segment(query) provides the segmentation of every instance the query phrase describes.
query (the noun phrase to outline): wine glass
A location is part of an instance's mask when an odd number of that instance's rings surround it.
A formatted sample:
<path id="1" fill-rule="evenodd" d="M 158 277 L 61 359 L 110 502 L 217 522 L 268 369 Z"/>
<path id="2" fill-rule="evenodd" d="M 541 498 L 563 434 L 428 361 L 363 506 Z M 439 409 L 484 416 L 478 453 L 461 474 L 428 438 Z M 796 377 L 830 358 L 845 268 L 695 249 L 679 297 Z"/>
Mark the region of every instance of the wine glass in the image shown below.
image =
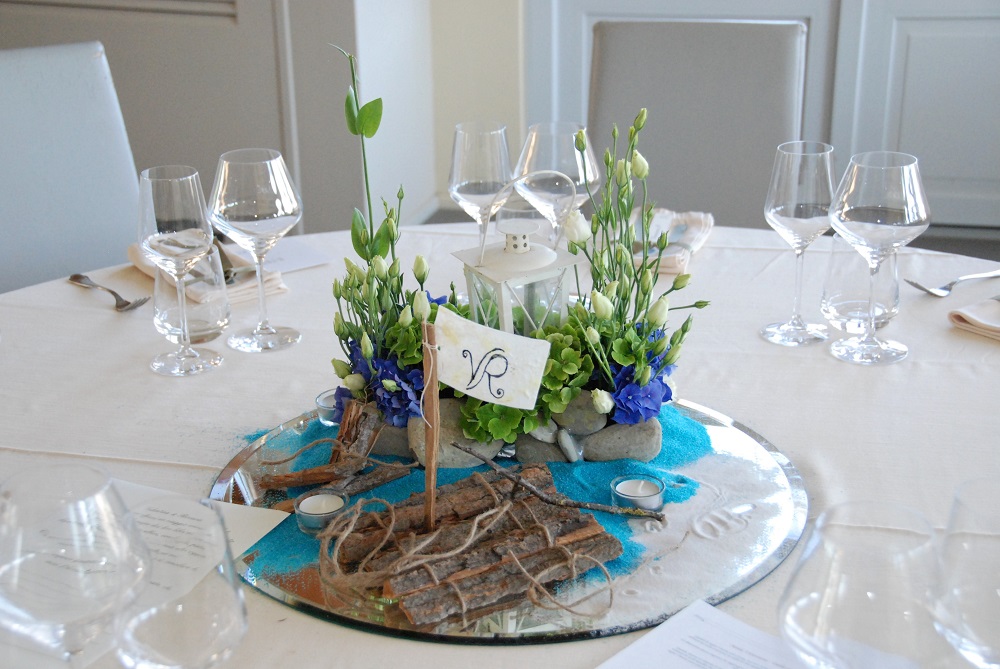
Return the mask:
<path id="1" fill-rule="evenodd" d="M 519 177 L 534 172 L 549 171 L 564 174 L 572 181 L 575 188 L 574 200 L 569 210 L 560 220 L 561 222 L 569 212 L 580 208 L 589 198 L 589 194 L 598 184 L 600 176 L 597 169 L 597 164 L 590 142 L 586 142 L 586 149 L 582 153 L 576 149 L 576 135 L 581 130 L 586 133 L 585 127 L 579 123 L 565 122 L 549 122 L 532 125 L 529 129 L 519 158 L 513 170 L 513 177 Z M 555 232 L 557 237 L 559 231 L 557 226 Z"/>
<path id="2" fill-rule="evenodd" d="M 840 235 L 835 233 L 831 238 L 831 248 L 828 258 L 827 274 L 820 303 L 820 311 L 830 325 L 840 331 L 850 334 L 860 334 L 864 332 L 868 312 L 869 290 L 866 260 L 855 251 Z M 899 311 L 899 284 L 898 259 L 896 254 L 891 254 L 885 260 L 876 280 L 875 293 L 875 326 L 878 330 L 887 325 Z"/>
<path id="3" fill-rule="evenodd" d="M 800 315 L 801 307 L 804 254 L 807 247 L 830 227 L 828 212 L 832 196 L 832 146 L 819 142 L 795 141 L 781 144 L 777 149 L 769 188 L 765 203 L 765 217 L 767 222 L 792 248 L 795 254 L 795 292 L 791 318 L 786 322 L 768 324 L 760 330 L 760 335 L 769 342 L 786 346 L 799 346 L 826 340 L 828 336 L 826 325 L 805 323 Z"/>
<path id="4" fill-rule="evenodd" d="M 207 669 L 225 661 L 241 641 L 247 631 L 247 618 L 242 591 L 236 579 L 223 520 L 209 500 L 200 501 L 173 496 L 152 500 L 134 509 L 135 519 L 151 552 L 150 584 L 137 599 L 118 614 L 119 641 L 117 651 L 118 659 L 127 669 Z"/>
<path id="5" fill-rule="evenodd" d="M 936 636 L 926 603 L 934 572 L 934 530 L 920 513 L 903 506 L 889 503 L 849 502 L 830 507 L 819 517 L 779 604 L 779 621 L 783 638 L 806 665 L 826 669 L 874 667 L 891 668 L 930 666 L 924 662 L 951 652 Z"/>
<path id="6" fill-rule="evenodd" d="M 479 224 L 480 242 L 484 242 L 489 220 L 499 207 L 503 205 L 504 198 L 498 198 L 510 178 L 510 168 L 505 126 L 497 123 L 467 122 L 456 125 L 454 141 L 452 166 L 449 181 L 449 194 L 456 203 Z"/>
<path id="7" fill-rule="evenodd" d="M 107 640 L 117 610 L 134 598 L 143 585 L 148 565 L 148 554 L 117 490 L 104 472 L 87 466 L 60 464 L 28 469 L 13 476 L 0 487 L 0 626 L 33 644 L 57 655 L 71 666 L 82 666 L 91 649 Z"/>
<path id="8" fill-rule="evenodd" d="M 849 362 L 867 365 L 892 363 L 906 358 L 908 347 L 896 341 L 877 339 L 876 334 L 875 288 L 880 268 L 888 256 L 917 237 L 928 228 L 930 220 L 929 208 L 915 156 L 896 152 L 874 151 L 853 156 L 837 190 L 829 214 L 832 225 L 867 261 L 869 269 L 869 296 L 868 315 L 864 334 L 843 339 L 833 343 L 830 350 L 836 358 Z"/>
<path id="9" fill-rule="evenodd" d="M 546 236 L 552 247 L 556 247 L 563 232 L 563 223 L 576 206 L 577 193 L 576 188 L 570 177 L 562 173 L 549 170 L 533 171 L 517 177 L 513 181 L 514 188 L 520 196 L 540 212 L 548 222 L 549 231 Z"/>
<path id="10" fill-rule="evenodd" d="M 980 668 L 1000 668 L 1000 492 L 994 479 L 981 478 L 965 482 L 956 491 L 948 523 L 941 544 L 941 570 L 934 610 L 938 629 L 954 648 L 971 663 Z"/>
<path id="11" fill-rule="evenodd" d="M 191 347 L 186 302 L 185 277 L 212 249 L 212 230 L 205 217 L 205 201 L 198 172 L 193 168 L 185 166 L 159 166 L 142 171 L 140 177 L 139 245 L 146 258 L 171 277 L 176 285 L 179 327 L 178 350 L 156 356 L 150 364 L 154 372 L 170 376 L 189 376 L 213 369 L 223 362 L 222 356 L 210 350 Z"/>
<path id="12" fill-rule="evenodd" d="M 263 268 L 265 255 L 301 219 L 302 211 L 301 201 L 280 152 L 269 149 L 240 149 L 224 153 L 220 158 L 209 202 L 209 216 L 214 227 L 253 255 L 257 276 L 259 313 L 258 322 L 254 328 L 237 331 L 228 338 L 227 343 L 233 349 L 244 352 L 265 352 L 283 349 L 300 341 L 301 335 L 295 328 L 270 325 L 267 314 Z"/>

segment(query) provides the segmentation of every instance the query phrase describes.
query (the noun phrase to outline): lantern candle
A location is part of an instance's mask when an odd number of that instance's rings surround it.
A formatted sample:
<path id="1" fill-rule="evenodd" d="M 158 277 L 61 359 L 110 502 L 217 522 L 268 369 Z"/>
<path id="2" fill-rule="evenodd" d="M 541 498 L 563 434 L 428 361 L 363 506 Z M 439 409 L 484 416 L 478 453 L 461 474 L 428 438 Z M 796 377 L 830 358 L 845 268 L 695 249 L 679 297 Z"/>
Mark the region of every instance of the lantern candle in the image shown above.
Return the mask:
<path id="1" fill-rule="evenodd" d="M 296 517 L 300 530 L 311 535 L 319 533 L 347 504 L 349 499 L 347 495 L 338 491 L 327 488 L 318 488 L 305 493 L 296 498 L 293 504 Z"/>

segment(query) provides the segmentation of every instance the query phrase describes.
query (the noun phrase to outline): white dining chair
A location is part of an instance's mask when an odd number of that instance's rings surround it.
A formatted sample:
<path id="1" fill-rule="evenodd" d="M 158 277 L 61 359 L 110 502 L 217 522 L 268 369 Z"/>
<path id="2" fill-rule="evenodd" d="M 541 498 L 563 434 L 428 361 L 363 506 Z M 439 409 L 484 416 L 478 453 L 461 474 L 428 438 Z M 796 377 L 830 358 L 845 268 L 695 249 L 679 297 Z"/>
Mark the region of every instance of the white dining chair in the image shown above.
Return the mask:
<path id="1" fill-rule="evenodd" d="M 640 108 L 648 108 L 648 121 L 639 138 L 639 150 L 651 165 L 647 184 L 656 205 L 678 211 L 711 212 L 719 226 L 764 227 L 763 208 L 777 145 L 800 138 L 805 70 L 806 25 L 798 22 L 697 21 L 598 22 L 594 27 L 589 100 L 588 134 L 599 156 L 611 142 L 611 126 L 616 123 L 623 138 Z M 619 140 L 619 152 L 627 139 Z"/>
<path id="2" fill-rule="evenodd" d="M 0 50 L 0 236 L 0 293 L 59 277 L 127 261 L 126 247 L 135 240 L 138 208 L 138 179 L 126 130 L 103 45 L 98 42 Z"/>

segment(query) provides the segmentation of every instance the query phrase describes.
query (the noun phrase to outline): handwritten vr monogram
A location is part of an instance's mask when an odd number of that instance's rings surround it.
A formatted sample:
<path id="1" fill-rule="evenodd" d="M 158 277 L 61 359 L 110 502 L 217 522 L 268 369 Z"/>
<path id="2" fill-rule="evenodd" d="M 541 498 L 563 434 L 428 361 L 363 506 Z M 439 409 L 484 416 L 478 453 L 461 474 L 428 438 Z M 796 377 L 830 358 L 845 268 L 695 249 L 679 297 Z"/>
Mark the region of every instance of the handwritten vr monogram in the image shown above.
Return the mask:
<path id="1" fill-rule="evenodd" d="M 474 389 L 485 380 L 489 394 L 496 399 L 502 399 L 504 392 L 503 387 L 493 388 L 493 380 L 503 377 L 508 371 L 510 364 L 505 351 L 500 348 L 493 348 L 482 357 L 478 364 L 473 362 L 473 353 L 467 349 L 462 351 L 463 358 L 468 358 L 471 369 L 469 384 L 465 387 L 466 393 Z"/>
<path id="2" fill-rule="evenodd" d="M 519 336 L 483 326 L 467 320 L 443 308 L 438 310 L 434 326 L 438 348 L 437 355 L 437 369 L 440 382 L 484 401 L 524 409 L 531 409 L 535 406 L 538 390 L 548 357 L 550 345 L 548 341 Z"/>

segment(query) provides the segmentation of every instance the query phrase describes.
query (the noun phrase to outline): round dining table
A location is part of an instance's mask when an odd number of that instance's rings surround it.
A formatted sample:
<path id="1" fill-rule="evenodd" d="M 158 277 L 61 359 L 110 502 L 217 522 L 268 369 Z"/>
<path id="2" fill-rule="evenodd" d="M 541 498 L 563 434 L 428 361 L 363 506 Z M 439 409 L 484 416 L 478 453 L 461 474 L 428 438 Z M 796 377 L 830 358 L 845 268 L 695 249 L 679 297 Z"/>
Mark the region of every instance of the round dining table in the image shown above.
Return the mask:
<path id="1" fill-rule="evenodd" d="M 689 262 L 690 285 L 672 297 L 672 306 L 710 300 L 705 310 L 671 312 L 671 329 L 692 312 L 693 324 L 675 372 L 676 396 L 722 413 L 765 437 L 800 473 L 807 496 L 809 521 L 836 502 L 895 501 L 922 511 L 936 528 L 944 527 L 954 488 L 965 479 L 1000 473 L 1000 341 L 954 328 L 947 312 L 1000 294 L 1000 283 L 988 279 L 963 283 L 947 298 L 935 298 L 902 284 L 899 313 L 880 333 L 906 343 L 911 352 L 904 361 L 884 366 L 859 366 L 833 358 L 826 343 L 790 348 L 767 343 L 757 334 L 761 325 L 789 318 L 793 299 L 794 253 L 774 232 L 762 229 L 717 227 Z M 225 356 L 220 368 L 189 378 L 162 377 L 149 370 L 150 359 L 173 346 L 154 329 L 152 303 L 124 314 L 115 311 L 107 295 L 58 280 L 0 294 L 0 478 L 15 476 L 22 468 L 63 462 L 93 464 L 120 480 L 196 497 L 207 497 L 221 470 L 258 435 L 311 409 L 318 393 L 339 384 L 330 359 L 344 356 L 331 325 L 337 308 L 330 284 L 345 274 L 344 256 L 354 257 L 348 231 L 303 236 L 331 262 L 282 274 L 287 291 L 267 298 L 270 321 L 300 329 L 302 342 L 278 353 L 248 354 L 227 349 L 223 337 L 205 345 Z M 405 667 L 409 669 L 472 666 L 478 669 L 527 667 L 594 668 L 643 635 L 643 631 L 570 642 L 493 646 L 455 644 L 400 638 L 345 626 L 289 607 L 245 586 L 250 632 L 224 666 L 236 668 Z M 429 292 L 443 295 L 453 281 L 463 291 L 462 265 L 451 252 L 478 245 L 480 236 L 472 223 L 403 227 L 397 248 L 406 269 L 420 253 L 430 261 Z M 765 632 L 778 634 L 777 605 L 802 547 L 757 584 L 718 605 L 721 610 Z M 961 275 L 996 268 L 992 261 L 905 247 L 899 251 L 899 274 L 935 286 Z M 805 319 L 822 322 L 819 305 L 831 237 L 822 237 L 806 252 L 803 297 Z M 88 273 L 95 280 L 132 297 L 152 294 L 153 280 L 126 263 Z M 233 303 L 231 327 L 252 324 L 258 315 L 255 301 Z M 99 669 L 119 666 L 112 652 L 90 664 Z M 12 649 L 0 645 L 0 667 L 11 666 Z"/>

